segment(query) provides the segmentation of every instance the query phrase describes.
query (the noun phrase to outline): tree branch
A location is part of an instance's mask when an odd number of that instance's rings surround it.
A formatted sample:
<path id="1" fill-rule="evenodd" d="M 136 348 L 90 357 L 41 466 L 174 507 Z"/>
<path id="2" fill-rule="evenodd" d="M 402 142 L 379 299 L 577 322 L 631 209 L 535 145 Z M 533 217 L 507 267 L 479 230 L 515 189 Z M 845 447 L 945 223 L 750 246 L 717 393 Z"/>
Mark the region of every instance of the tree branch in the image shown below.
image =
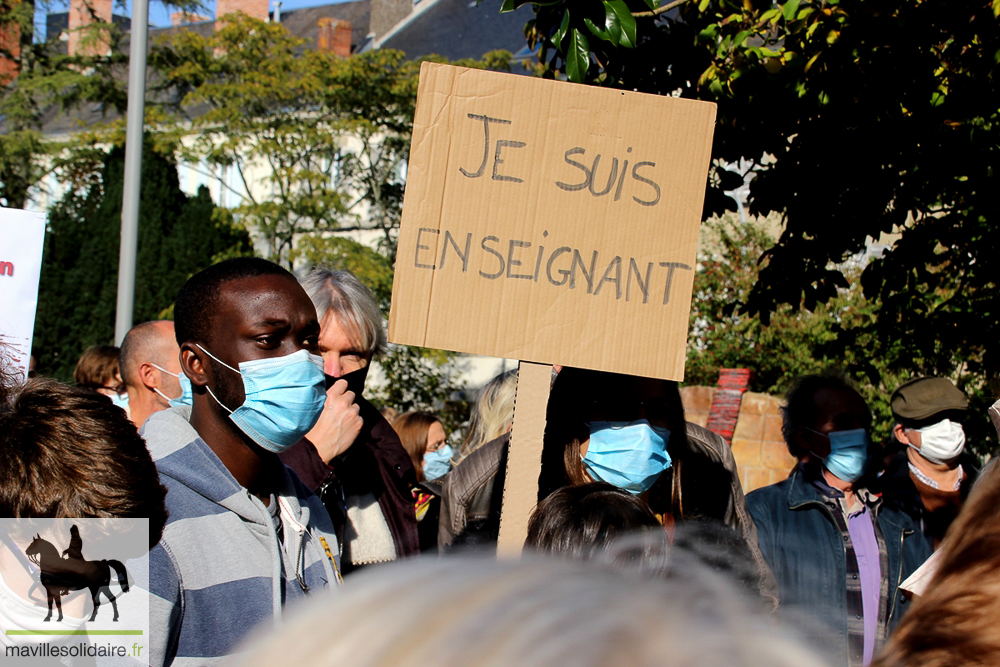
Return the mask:
<path id="1" fill-rule="evenodd" d="M 676 0 L 654 10 L 642 12 L 633 12 L 632 16 L 636 18 L 649 17 L 655 17 L 688 2 L 690 0 Z"/>

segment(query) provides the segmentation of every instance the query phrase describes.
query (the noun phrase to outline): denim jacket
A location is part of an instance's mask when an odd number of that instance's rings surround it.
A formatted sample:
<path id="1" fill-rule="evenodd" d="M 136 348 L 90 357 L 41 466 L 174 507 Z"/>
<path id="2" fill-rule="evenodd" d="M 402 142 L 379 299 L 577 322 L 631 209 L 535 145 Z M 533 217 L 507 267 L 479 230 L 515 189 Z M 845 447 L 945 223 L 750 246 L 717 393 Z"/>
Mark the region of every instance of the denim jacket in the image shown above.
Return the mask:
<path id="1" fill-rule="evenodd" d="M 843 535 L 823 494 L 805 478 L 802 468 L 798 466 L 787 480 L 747 494 L 749 511 L 756 524 L 760 548 L 777 581 L 783 619 L 799 626 L 837 664 L 848 665 L 846 566 L 846 552 Z M 882 572 L 887 614 L 885 626 L 880 629 L 879 636 L 884 638 L 898 622 L 908 605 L 898 585 L 931 555 L 930 548 L 908 516 L 894 509 L 873 505 L 872 509 L 887 552 L 888 572 Z"/>

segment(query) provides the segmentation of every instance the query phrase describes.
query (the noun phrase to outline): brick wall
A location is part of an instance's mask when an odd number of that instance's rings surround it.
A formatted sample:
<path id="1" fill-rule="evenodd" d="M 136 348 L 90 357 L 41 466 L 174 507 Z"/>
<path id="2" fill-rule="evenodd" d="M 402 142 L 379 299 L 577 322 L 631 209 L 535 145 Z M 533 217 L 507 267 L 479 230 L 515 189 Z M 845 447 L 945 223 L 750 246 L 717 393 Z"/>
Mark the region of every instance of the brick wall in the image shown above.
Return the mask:
<path id="1" fill-rule="evenodd" d="M 110 42 L 107 37 L 102 37 L 98 32 L 85 29 L 90 25 L 97 22 L 112 23 L 112 0 L 71 0 L 69 9 L 68 42 L 68 54 L 73 55 L 104 55 L 110 48 Z"/>
<path id="2" fill-rule="evenodd" d="M 17 60 L 20 56 L 20 39 L 21 33 L 18 25 L 12 24 L 7 24 L 0 32 L 0 48 L 10 56 L 0 54 L 0 86 L 9 84 L 17 75 L 18 71 L 18 64 Z"/>
<path id="3" fill-rule="evenodd" d="M 207 21 L 211 20 L 211 17 L 205 16 L 184 11 L 170 13 L 172 26 L 176 26 Z"/>
<path id="4" fill-rule="evenodd" d="M 269 17 L 268 6 L 268 0 L 217 0 L 216 7 L 216 18 L 220 19 L 227 14 L 234 13 L 240 11 L 249 16 L 263 21 L 267 21 Z M 220 26 L 220 22 L 217 21 L 217 30 Z"/>
<path id="5" fill-rule="evenodd" d="M 352 24 L 348 21 L 327 17 L 318 19 L 318 28 L 317 49 L 321 51 L 329 51 L 339 56 L 348 57 L 351 53 Z"/>

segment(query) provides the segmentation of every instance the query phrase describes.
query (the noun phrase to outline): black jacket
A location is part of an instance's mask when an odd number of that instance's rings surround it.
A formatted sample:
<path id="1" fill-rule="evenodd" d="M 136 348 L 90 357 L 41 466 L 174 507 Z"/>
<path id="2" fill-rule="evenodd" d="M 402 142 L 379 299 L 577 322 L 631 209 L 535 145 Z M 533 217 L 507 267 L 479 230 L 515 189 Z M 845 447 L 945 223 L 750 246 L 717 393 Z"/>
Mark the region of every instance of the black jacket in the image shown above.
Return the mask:
<path id="1" fill-rule="evenodd" d="M 362 495 L 370 493 L 376 498 L 393 538 L 398 559 L 420 552 L 412 489 L 417 484 L 415 472 L 409 456 L 402 446 L 396 433 L 374 406 L 362 397 L 358 397 L 357 402 L 364 425 L 353 445 L 343 455 L 336 457 L 328 466 L 320 457 L 314 445 L 305 437 L 281 455 L 282 461 L 296 472 L 304 484 L 320 496 L 340 533 L 345 520 L 341 499 L 346 495 Z M 350 568 L 345 564 L 345 574 Z"/>
<path id="2" fill-rule="evenodd" d="M 922 531 L 931 548 L 935 549 L 935 541 L 940 542 L 951 523 L 957 515 L 959 509 L 952 507 L 945 507 L 933 513 L 927 511 L 910 474 L 907 452 L 903 450 L 892 459 L 884 472 L 872 486 L 872 490 L 882 496 L 884 506 L 907 514 Z M 974 456 L 967 452 L 960 455 L 959 461 L 965 475 L 960 488 L 960 496 L 963 504 L 978 475 L 977 461 Z"/>

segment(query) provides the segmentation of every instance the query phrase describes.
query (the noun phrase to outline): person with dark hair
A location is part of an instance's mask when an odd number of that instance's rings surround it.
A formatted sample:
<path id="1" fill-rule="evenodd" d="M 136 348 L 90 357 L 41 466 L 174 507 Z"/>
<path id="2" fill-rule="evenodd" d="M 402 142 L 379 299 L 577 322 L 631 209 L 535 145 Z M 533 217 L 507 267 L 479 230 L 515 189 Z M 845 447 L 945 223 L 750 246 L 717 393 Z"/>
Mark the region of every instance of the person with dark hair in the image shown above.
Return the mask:
<path id="1" fill-rule="evenodd" d="M 968 398 L 947 378 L 921 377 L 903 384 L 893 393 L 890 403 L 896 423 L 892 435 L 902 448 L 889 462 L 873 489 L 882 495 L 885 504 L 908 514 L 921 529 L 933 549 L 938 547 L 948 527 L 957 515 L 978 474 L 977 460 L 966 449 L 966 440 L 963 425 L 968 409 Z"/>
<path id="2" fill-rule="evenodd" d="M 68 386 L 52 379 L 34 378 L 21 385 L 0 385 L 0 604 L 0 645 L 8 658 L 19 650 L 38 649 L 38 642 L 50 643 L 50 649 L 66 649 L 70 635 L 79 635 L 87 617 L 83 608 L 90 595 L 59 600 L 66 593 L 55 593 L 59 617 L 43 619 L 47 598 L 45 584 L 50 576 L 69 591 L 88 581 L 78 568 L 86 559 L 81 549 L 86 538 L 86 553 L 93 562 L 112 545 L 118 576 L 116 581 L 117 597 L 107 587 L 103 593 L 119 612 L 115 599 L 130 590 L 118 560 L 141 559 L 160 539 L 167 517 L 164 500 L 166 494 L 144 441 L 124 412 L 90 389 Z M 65 539 L 67 533 L 72 536 L 68 550 L 45 557 L 40 554 L 25 557 L 32 543 L 50 544 L 54 538 Z M 145 614 L 141 592 L 133 591 L 122 601 L 125 618 L 137 619 L 128 612 Z M 141 523 L 127 519 L 147 519 L 148 541 L 128 536 Z M 41 597 L 31 590 L 42 584 Z M 86 638 L 73 637 L 73 645 Z"/>
<path id="3" fill-rule="evenodd" d="M 160 484 L 156 469 L 144 442 L 131 422 L 106 400 L 83 388 L 71 387 L 51 379 L 35 378 L 23 385 L 4 388 L 5 395 L 0 402 L 0 514 L 5 517 L 148 518 L 150 522 L 150 548 L 158 542 L 166 519 L 164 500 L 166 489 Z"/>
<path id="4" fill-rule="evenodd" d="M 125 390 L 120 371 L 119 362 L 120 351 L 118 347 L 109 345 L 94 345 L 87 348 L 81 356 L 74 370 L 74 379 L 77 386 L 90 389 L 111 399 L 114 404 L 129 412 L 128 396 Z"/>
<path id="5" fill-rule="evenodd" d="M 324 502 L 341 537 L 343 574 L 367 565 L 387 562 L 419 553 L 420 541 L 412 491 L 418 484 L 412 461 L 390 424 L 362 394 L 372 359 L 385 351 L 386 343 L 382 314 L 371 292 L 349 271 L 314 268 L 301 283 L 315 307 L 321 324 L 319 344 L 328 386 L 325 408 L 316 424 L 301 441 L 282 454 L 282 458 Z"/>
<path id="6" fill-rule="evenodd" d="M 833 374 L 803 377 L 788 392 L 782 430 L 790 452 L 800 460 L 788 479 L 749 493 L 747 502 L 757 528 L 761 550 L 776 577 L 784 618 L 809 619 L 811 634 L 838 664 L 860 667 L 869 663 L 905 610 L 906 600 L 898 585 L 930 556 L 930 548 L 908 516 L 883 504 L 868 488 L 876 459 L 868 437 L 871 415 L 864 400 L 845 378 Z"/>
<path id="7" fill-rule="evenodd" d="M 548 401 L 539 486 L 540 501 L 564 486 L 604 481 L 637 496 L 669 528 L 676 522 L 692 520 L 718 521 L 735 530 L 747 545 L 758 573 L 756 590 L 775 607 L 774 580 L 757 547 L 756 531 L 748 513 L 731 449 L 719 435 L 686 421 L 676 382 L 566 367 L 557 375 Z M 446 507 L 454 535 L 463 532 L 466 526 L 454 525 L 456 517 L 487 518 L 494 523 L 499 522 L 508 445 L 506 440 L 477 449 L 450 473 L 442 504 L 442 515 Z"/>
<path id="8" fill-rule="evenodd" d="M 237 258 L 218 263 L 193 276 L 180 290 L 175 306 L 175 327 L 182 369 L 192 385 L 192 404 L 155 412 L 141 429 L 167 490 L 166 504 L 171 514 L 162 539 L 150 555 L 152 649 L 151 664 L 212 662 L 232 653 L 241 638 L 257 624 L 276 621 L 284 606 L 339 581 L 338 545 L 330 518 L 320 502 L 277 457 L 311 430 L 324 406 L 325 384 L 318 349 L 319 325 L 313 305 L 294 277 L 278 265 L 258 258 Z"/>
<path id="9" fill-rule="evenodd" d="M 663 528 L 649 507 L 632 494 L 605 482 L 591 482 L 560 489 L 543 499 L 532 512 L 528 525 L 528 534 L 523 548 L 528 551 L 561 555 L 587 560 L 596 552 L 608 546 L 620 536 L 653 528 Z"/>
<path id="10" fill-rule="evenodd" d="M 137 427 L 141 426 L 151 414 L 170 407 L 171 401 L 180 400 L 184 393 L 181 384 L 181 374 L 178 345 L 176 341 L 173 322 L 165 320 L 140 323 L 132 328 L 123 339 L 120 354 L 120 370 L 129 399 L 130 416 Z"/>

